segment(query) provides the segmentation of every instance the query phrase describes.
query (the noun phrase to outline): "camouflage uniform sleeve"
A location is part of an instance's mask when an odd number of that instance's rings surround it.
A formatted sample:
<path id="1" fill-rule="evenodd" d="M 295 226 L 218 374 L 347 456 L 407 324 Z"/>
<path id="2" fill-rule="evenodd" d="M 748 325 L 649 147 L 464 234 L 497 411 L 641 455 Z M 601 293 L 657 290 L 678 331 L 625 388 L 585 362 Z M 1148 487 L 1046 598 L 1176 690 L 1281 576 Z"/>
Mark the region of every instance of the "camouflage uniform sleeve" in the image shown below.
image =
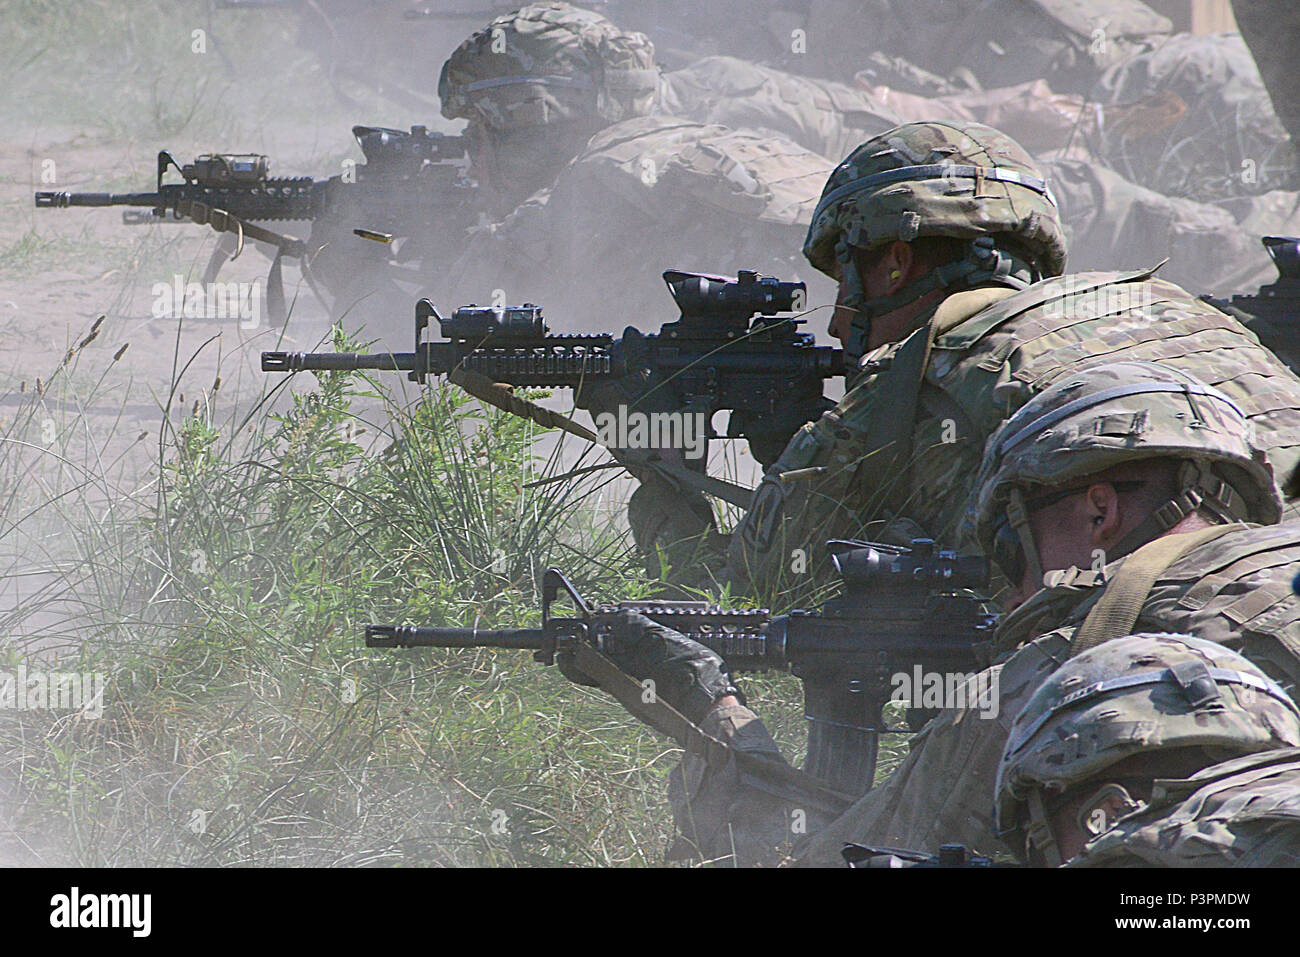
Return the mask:
<path id="1" fill-rule="evenodd" d="M 794 842 L 805 833 L 828 823 L 814 812 L 815 801 L 800 802 L 788 787 L 767 789 L 753 772 L 741 772 L 733 758 L 721 763 L 711 763 L 689 752 L 670 776 L 669 796 L 679 836 L 668 854 L 669 861 L 697 860 L 741 866 L 776 865 L 792 857 Z M 787 765 L 777 746 L 755 713 L 738 704 L 715 708 L 700 725 L 707 734 L 730 744 L 732 748 L 779 767 Z"/>
<path id="2" fill-rule="evenodd" d="M 455 282 L 448 294 L 449 302 L 492 302 L 496 289 L 501 288 L 508 300 L 521 302 L 531 296 L 536 299 L 537 282 L 546 275 L 545 268 L 552 254 L 550 238 L 554 232 L 550 220 L 551 190 L 541 190 L 522 203 L 506 217 L 498 222 L 472 229 L 462 252 L 450 269 L 438 276 L 438 285 Z"/>
<path id="3" fill-rule="evenodd" d="M 850 392 L 835 409 L 797 431 L 782 455 L 764 475 L 750 507 L 733 534 L 728 555 L 727 576 L 736 590 L 766 594 L 790 585 L 805 584 L 822 558 L 816 543 L 837 537 L 848 537 L 856 528 L 854 501 L 867 433 L 857 426 L 855 412 L 871 402 L 871 393 L 860 387 Z"/>

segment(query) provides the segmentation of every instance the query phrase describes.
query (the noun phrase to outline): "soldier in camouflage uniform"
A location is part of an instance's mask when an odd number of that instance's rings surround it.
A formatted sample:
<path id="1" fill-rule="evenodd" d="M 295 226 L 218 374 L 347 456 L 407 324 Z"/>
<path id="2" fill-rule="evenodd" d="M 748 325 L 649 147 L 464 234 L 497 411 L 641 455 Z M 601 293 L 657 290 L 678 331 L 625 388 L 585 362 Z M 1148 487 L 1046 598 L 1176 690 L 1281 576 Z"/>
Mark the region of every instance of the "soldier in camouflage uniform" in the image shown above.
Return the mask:
<path id="1" fill-rule="evenodd" d="M 606 326 L 622 317 L 665 316 L 671 307 L 658 273 L 673 266 L 732 274 L 742 267 L 790 278 L 798 270 L 788 251 L 809 222 L 818 187 L 832 164 L 788 139 L 767 133 L 701 123 L 656 112 L 659 79 L 649 41 L 640 34 L 621 31 L 600 15 L 559 3 L 540 3 L 499 18 L 464 42 L 444 66 L 440 86 L 444 116 L 469 120 L 474 176 L 493 197 L 501 220 L 480 232 L 456 268 L 463 297 L 485 301 L 500 287 L 508 299 L 539 301 L 568 328 Z"/>
<path id="2" fill-rule="evenodd" d="M 1295 189 L 1298 182 L 1293 174 L 1294 155 L 1287 134 L 1275 111 L 1249 51 L 1239 35 L 1178 35 L 1161 43 L 1148 53 L 1117 63 L 1105 72 L 1090 95 L 1105 108 L 1141 100 L 1154 106 L 1147 122 L 1104 123 L 1092 138 L 1092 148 L 1107 164 L 1134 182 L 1172 196 L 1222 199 L 1247 196 L 1281 188 Z"/>
<path id="3" fill-rule="evenodd" d="M 1241 653 L 1291 695 L 1300 679 L 1300 602 L 1290 589 L 1291 570 L 1300 562 L 1300 524 L 1276 525 L 1281 501 L 1263 453 L 1245 440 L 1252 430 L 1232 398 L 1165 364 L 1125 362 L 1093 365 L 1066 378 L 1029 402 L 992 437 L 972 516 L 973 535 L 998 560 L 1008 580 L 1022 582 L 1021 602 L 999 628 L 989 670 L 971 678 L 972 686 L 998 688 L 998 713 L 946 709 L 913 738 L 909 754 L 889 778 L 832 821 L 815 804 L 754 775 L 754 761 L 781 762 L 780 752 L 758 717 L 730 690 L 693 713 L 701 728 L 752 758 L 743 764 L 688 754 L 669 791 L 682 835 L 679 850 L 708 858 L 731 856 L 730 846 L 744 850 L 743 863 L 772 863 L 795 851 L 791 821 L 802 820 L 809 836 L 796 851 L 802 864 L 837 866 L 844 842 L 931 850 L 953 841 L 988 854 L 1002 850 L 993 827 L 991 798 L 998 764 L 1015 716 L 1042 682 L 1075 650 L 1144 630 L 1190 634 Z M 678 636 L 673 644 L 679 668 L 717 659 L 709 650 Z M 641 621 L 625 625 L 630 637 L 653 630 L 662 643 L 667 630 Z M 1028 596 L 1026 575 L 1037 565 L 1044 587 Z M 639 678 L 639 662 L 622 662 Z"/>
<path id="4" fill-rule="evenodd" d="M 969 89 L 1004 87 L 1043 78 L 1059 91 L 1086 94 L 1104 68 L 1147 50 L 1171 33 L 1172 23 L 1139 0 L 1090 0 L 1086 4 L 1067 0 L 985 0 L 973 3 L 955 3 L 950 0 L 794 0 L 780 4 L 788 12 L 784 20 L 768 18 L 777 45 L 788 53 L 778 64 L 784 68 L 829 77 L 844 77 L 864 68 L 865 54 L 876 49 L 942 77 L 954 76 Z M 796 28 L 803 32 L 803 47 L 796 47 Z M 783 37 L 774 35 L 783 26 Z"/>
<path id="5" fill-rule="evenodd" d="M 967 523 L 1008 581 L 1018 583 L 993 648 L 1001 703 L 996 721 L 963 720 L 963 713 L 944 712 L 927 726 L 890 779 L 814 840 L 809 859 L 826 861 L 839 851 L 838 839 L 927 848 L 950 840 L 997 851 L 989 812 L 991 783 L 1012 721 L 1034 690 L 1066 658 L 1112 639 L 1144 631 L 1187 633 L 1239 652 L 1292 695 L 1300 681 L 1300 603 L 1290 589 L 1291 570 L 1300 560 L 1300 523 L 1276 524 L 1281 502 L 1263 452 L 1246 441 L 1252 430 L 1234 399 L 1165 364 L 1123 362 L 1092 365 L 1070 375 L 1023 406 L 991 437 Z"/>
<path id="6" fill-rule="evenodd" d="M 1154 269 L 1062 276 L 1066 248 L 1051 191 L 1028 156 L 1015 142 L 988 127 L 908 124 L 865 143 L 838 167 L 828 182 L 804 246 L 809 262 L 840 281 L 840 307 L 832 328 L 855 367 L 839 407 L 800 430 L 766 475 L 730 546 L 728 576 L 734 584 L 766 595 L 809 581 L 800 571 L 826 539 L 864 537 L 906 542 L 922 534 L 951 544 L 988 435 L 1024 402 L 1089 359 L 1152 359 L 1191 371 L 1228 393 L 1258 429 L 1258 440 L 1279 473 L 1287 474 L 1300 456 L 1300 381 L 1238 323 L 1172 284 L 1153 277 Z"/>
<path id="7" fill-rule="evenodd" d="M 1251 663 L 1219 645 L 1186 635 L 1141 634 L 1110 641 L 1069 659 L 1038 688 L 1015 720 L 1000 764 L 996 788 L 996 819 L 1000 836 L 1022 861 L 1039 866 L 1255 867 L 1300 865 L 1300 711 L 1290 697 Z"/>
<path id="8" fill-rule="evenodd" d="M 1009 88 L 938 96 L 923 96 L 864 82 L 853 84 L 813 78 L 732 57 L 707 57 L 664 75 L 661 97 L 664 109 L 677 116 L 730 126 L 771 129 L 826 157 L 843 156 L 861 141 L 907 121 L 983 122 L 1006 130 L 1031 151 L 1063 148 L 1075 134 L 1095 135 L 1103 112 L 1077 95 L 1056 95 L 1041 81 Z"/>
<path id="9" fill-rule="evenodd" d="M 1101 129 L 1151 134 L 1170 125 L 1153 106 L 1140 103 L 1118 108 L 1089 104 L 1079 95 L 1054 95 L 1042 81 L 1013 88 L 940 96 L 918 96 L 879 86 L 861 87 L 811 78 L 729 57 L 709 57 L 664 76 L 661 101 L 667 112 L 689 119 L 735 127 L 771 129 L 826 157 L 845 156 L 856 144 L 905 122 L 980 123 L 1006 131 L 1033 154 L 1043 150 L 1039 165 L 1058 203 L 1072 261 L 1088 269 L 1110 270 L 1123 267 L 1139 254 L 1154 261 L 1170 258 L 1161 275 L 1177 283 L 1194 284 L 1198 292 L 1250 288 L 1269 276 L 1271 267 L 1260 251 L 1257 229 L 1238 223 L 1233 212 L 1214 203 L 1165 195 L 1123 177 L 1084 146 L 1101 147 Z M 1126 149 L 1132 140 L 1107 133 Z M 1267 229 L 1277 231 L 1276 214 Z"/>
<path id="10" fill-rule="evenodd" d="M 1288 153 L 1284 133 L 1245 45 L 1238 36 L 1173 34 L 1170 21 L 1139 0 L 989 0 L 958 5 L 944 0 L 811 0 L 797 23 L 807 33 L 806 55 L 786 57 L 780 65 L 796 71 L 836 63 L 829 75 L 845 76 L 860 70 L 874 83 L 899 84 L 866 64 L 860 34 L 844 26 L 856 22 L 870 24 L 872 46 L 938 75 L 962 81 L 974 92 L 1044 81 L 1055 94 L 1074 94 L 1101 108 L 1108 118 L 1088 140 L 1098 158 L 1137 185 L 1167 195 L 1206 199 L 1206 189 L 1239 196 L 1282 187 Z M 1145 102 L 1144 116 L 1113 123 L 1108 120 L 1117 108 Z M 1294 11 L 1274 9 L 1269 27 L 1295 15 Z M 1044 103 L 1050 94 L 1039 92 L 1034 97 Z"/>

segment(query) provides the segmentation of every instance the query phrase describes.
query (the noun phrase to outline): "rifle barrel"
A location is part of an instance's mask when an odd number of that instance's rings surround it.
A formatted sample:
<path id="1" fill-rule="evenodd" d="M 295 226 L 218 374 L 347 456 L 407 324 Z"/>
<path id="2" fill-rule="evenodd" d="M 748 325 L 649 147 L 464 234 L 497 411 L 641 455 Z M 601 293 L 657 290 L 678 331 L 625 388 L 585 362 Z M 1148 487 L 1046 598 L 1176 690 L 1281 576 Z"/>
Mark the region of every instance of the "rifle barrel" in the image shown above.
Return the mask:
<path id="1" fill-rule="evenodd" d="M 450 648 L 487 647 L 526 650 L 545 650 L 552 644 L 540 629 L 513 629 L 497 630 L 485 629 L 372 624 L 366 627 L 366 647 L 446 647 Z"/>
<path id="2" fill-rule="evenodd" d="M 372 354 L 336 353 L 269 352 L 262 352 L 261 369 L 265 372 L 326 371 L 375 370 L 396 371 L 411 371 L 417 369 L 420 356 L 415 353 L 386 353 Z"/>
<path id="3" fill-rule="evenodd" d="M 130 206 L 155 206 L 162 205 L 164 201 L 159 193 L 128 193 L 124 194 L 104 193 L 77 193 L 66 191 L 37 191 L 35 195 L 35 207 L 65 208 L 70 206 L 85 207 Z"/>

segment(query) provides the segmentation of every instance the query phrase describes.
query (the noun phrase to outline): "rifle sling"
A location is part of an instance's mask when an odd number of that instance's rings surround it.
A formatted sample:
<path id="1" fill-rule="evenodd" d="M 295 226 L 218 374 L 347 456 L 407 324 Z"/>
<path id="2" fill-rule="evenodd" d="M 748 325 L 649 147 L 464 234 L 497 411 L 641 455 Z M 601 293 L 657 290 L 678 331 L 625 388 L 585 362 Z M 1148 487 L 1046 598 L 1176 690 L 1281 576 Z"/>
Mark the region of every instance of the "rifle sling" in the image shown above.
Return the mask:
<path id="1" fill-rule="evenodd" d="M 1163 536 L 1146 544 L 1129 555 L 1074 635 L 1070 656 L 1074 657 L 1106 641 L 1131 634 L 1145 602 L 1158 577 L 1188 552 L 1241 526 L 1232 524 Z"/>
<path id="2" fill-rule="evenodd" d="M 235 250 L 230 259 L 238 258 L 243 249 L 245 237 L 273 245 L 277 251 L 268 275 L 267 302 L 271 323 L 275 325 L 283 325 L 287 319 L 282 276 L 282 261 L 285 256 L 304 258 L 306 251 L 305 243 L 295 237 L 279 233 L 245 221 L 224 210 L 212 207 L 197 201 L 177 203 L 176 211 L 199 225 L 208 225 L 219 233 L 233 233 L 236 238 Z M 216 262 L 216 251 L 209 263 L 208 271 L 219 269 L 223 262 Z"/>
<path id="3" fill-rule="evenodd" d="M 615 698 L 638 719 L 679 742 L 687 752 L 700 756 L 712 767 L 722 766 L 729 758 L 767 792 L 800 804 L 818 803 L 825 810 L 837 816 L 857 800 L 850 795 L 831 789 L 805 773 L 782 762 L 761 760 L 709 735 L 663 699 L 653 694 L 588 642 L 578 640 L 575 644 L 574 662 L 581 670 Z"/>
<path id="4" fill-rule="evenodd" d="M 753 498 L 753 490 L 708 475 L 695 472 L 667 462 L 652 460 L 639 461 L 636 455 L 604 445 L 596 434 L 561 413 L 543 407 L 516 395 L 508 388 L 479 373 L 459 367 L 448 372 L 448 380 L 472 396 L 512 414 L 529 419 L 546 428 L 556 428 L 606 449 L 622 465 L 652 468 L 680 485 L 685 485 L 741 508 L 748 508 Z"/>

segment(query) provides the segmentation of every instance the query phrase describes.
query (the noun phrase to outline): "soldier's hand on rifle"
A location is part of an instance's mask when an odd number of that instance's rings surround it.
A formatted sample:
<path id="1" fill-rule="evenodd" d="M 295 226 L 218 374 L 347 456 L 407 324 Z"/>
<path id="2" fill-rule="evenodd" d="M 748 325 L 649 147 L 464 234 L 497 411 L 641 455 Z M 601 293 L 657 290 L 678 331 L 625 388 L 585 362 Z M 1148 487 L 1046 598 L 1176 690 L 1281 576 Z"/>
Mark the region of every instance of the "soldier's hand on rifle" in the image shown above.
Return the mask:
<path id="1" fill-rule="evenodd" d="M 717 530 L 712 509 L 700 491 L 681 488 L 659 475 L 650 474 L 640 478 L 641 482 L 628 501 L 627 516 L 638 553 L 643 558 L 647 576 L 675 583 L 707 584 L 709 571 L 725 562 L 728 537 Z"/>
<path id="2" fill-rule="evenodd" d="M 646 692 L 659 696 L 692 721 L 699 723 L 717 703 L 729 697 L 742 698 L 722 660 L 714 651 L 636 612 L 622 611 L 615 619 L 608 633 L 600 637 L 600 650 L 628 675 L 643 683 Z M 581 684 L 594 685 L 590 679 L 579 671 L 569 655 L 560 652 L 556 659 L 557 666 L 569 679 Z"/>

